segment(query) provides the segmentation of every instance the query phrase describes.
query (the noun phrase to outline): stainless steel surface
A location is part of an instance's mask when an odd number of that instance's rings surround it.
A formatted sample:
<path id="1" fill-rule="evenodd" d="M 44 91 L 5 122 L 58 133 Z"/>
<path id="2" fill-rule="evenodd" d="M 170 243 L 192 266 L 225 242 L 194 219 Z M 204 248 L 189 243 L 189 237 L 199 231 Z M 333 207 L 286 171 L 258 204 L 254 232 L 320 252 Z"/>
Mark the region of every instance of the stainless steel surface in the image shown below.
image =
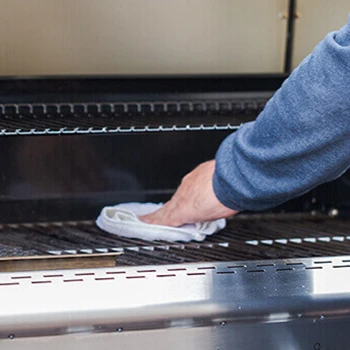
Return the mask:
<path id="1" fill-rule="evenodd" d="M 224 326 L 216 326 L 197 328 L 174 328 L 170 329 L 127 332 L 118 332 L 98 334 L 78 334 L 61 337 L 53 336 L 42 338 L 28 338 L 0 341 L 1 349 L 8 350 L 59 350 L 63 349 L 70 350 L 82 349 L 87 350 L 113 350 L 117 349 L 138 350 L 151 350 L 155 349 L 168 350 L 177 350 L 181 349 L 192 350 L 313 350 L 348 350 L 349 339 L 348 332 L 349 322 L 342 320 L 333 320 L 325 322 L 316 322 L 304 321 L 289 323 L 254 324 L 246 323 Z"/>
<path id="2" fill-rule="evenodd" d="M 326 258 L 277 260 L 133 267 L 24 273 L 0 273 L 0 349 L 15 349 L 28 344 L 35 344 L 35 349 L 40 349 L 54 341 L 69 348 L 86 345 L 90 349 L 101 347 L 118 349 L 158 348 L 215 349 L 256 349 L 259 344 L 259 349 L 312 349 L 318 342 L 322 349 L 345 349 L 350 340 L 350 335 L 344 330 L 349 326 L 350 292 L 350 256 Z M 52 339 L 51 335 L 62 335 Z"/>

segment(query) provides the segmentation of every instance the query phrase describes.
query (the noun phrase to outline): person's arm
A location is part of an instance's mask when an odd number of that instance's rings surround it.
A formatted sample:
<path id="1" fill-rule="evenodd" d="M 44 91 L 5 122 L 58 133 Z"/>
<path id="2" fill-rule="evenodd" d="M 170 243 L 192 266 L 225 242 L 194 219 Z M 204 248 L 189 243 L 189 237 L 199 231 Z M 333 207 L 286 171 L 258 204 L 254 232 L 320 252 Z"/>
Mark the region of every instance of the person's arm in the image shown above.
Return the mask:
<path id="1" fill-rule="evenodd" d="M 350 158 L 350 19 L 349 24 L 337 32 L 330 33 L 288 78 L 267 104 L 255 122 L 247 123 L 223 141 L 216 155 L 216 166 L 214 161 L 204 163 L 184 178 L 179 188 L 171 200 L 157 213 L 140 218 L 145 222 L 173 226 L 230 216 L 242 210 L 263 210 L 277 205 L 310 190 L 321 183 L 335 179 L 349 168 Z"/>
<path id="2" fill-rule="evenodd" d="M 268 103 L 255 122 L 246 124 L 236 133 L 228 137 L 221 145 L 216 156 L 216 169 L 213 181 L 215 193 L 220 201 L 228 207 L 238 210 L 261 210 L 273 207 L 310 190 L 320 184 L 338 178 L 350 166 L 350 18 L 349 23 L 338 32 L 329 33 L 326 37 L 304 61 L 300 64 Z"/>

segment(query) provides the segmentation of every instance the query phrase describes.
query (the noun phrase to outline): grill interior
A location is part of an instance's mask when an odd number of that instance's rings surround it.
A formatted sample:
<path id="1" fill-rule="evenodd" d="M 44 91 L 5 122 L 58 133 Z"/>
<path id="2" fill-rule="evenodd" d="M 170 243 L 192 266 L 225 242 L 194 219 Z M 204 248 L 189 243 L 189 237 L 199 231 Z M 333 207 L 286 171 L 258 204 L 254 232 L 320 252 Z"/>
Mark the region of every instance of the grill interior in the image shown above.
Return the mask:
<path id="1" fill-rule="evenodd" d="M 304 214 L 244 214 L 228 221 L 227 228 L 199 243 L 172 243 L 160 241 L 152 242 L 124 238 L 108 234 L 100 230 L 91 222 L 46 223 L 6 225 L 1 226 L 0 237 L 0 256 L 42 255 L 47 254 L 84 254 L 114 252 L 125 252 L 118 260 L 118 265 L 150 265 L 195 262 L 290 258 L 343 255 L 349 254 L 350 248 L 350 221 L 318 215 Z"/>
<path id="2" fill-rule="evenodd" d="M 94 218 L 102 206 L 111 203 L 134 201 L 164 202 L 177 186 L 180 178 L 199 163 L 212 158 L 223 138 L 244 123 L 255 119 L 271 96 L 284 80 L 285 76 L 259 76 L 238 77 L 119 79 L 53 79 L 0 81 L 1 98 L 0 105 L 0 132 L 2 151 L 0 159 L 2 166 L 0 252 L 1 257 L 121 252 L 125 253 L 117 260 L 120 265 L 156 265 L 194 262 L 248 260 L 344 255 L 349 254 L 350 242 L 350 222 L 342 219 L 310 214 L 311 209 L 326 212 L 332 208 L 343 216 L 347 185 L 339 185 L 313 192 L 281 209 L 289 214 L 243 214 L 229 221 L 225 229 L 200 243 L 193 242 L 187 243 L 151 242 L 114 236 L 99 230 L 92 221 L 76 221 Z M 328 196 L 328 192 L 334 194 L 334 200 Z M 50 135 L 41 137 L 31 137 L 31 135 Z M 116 150 L 123 150 L 116 158 Z M 296 215 L 295 210 L 305 212 Z M 73 135 L 60 137 L 54 135 Z"/>

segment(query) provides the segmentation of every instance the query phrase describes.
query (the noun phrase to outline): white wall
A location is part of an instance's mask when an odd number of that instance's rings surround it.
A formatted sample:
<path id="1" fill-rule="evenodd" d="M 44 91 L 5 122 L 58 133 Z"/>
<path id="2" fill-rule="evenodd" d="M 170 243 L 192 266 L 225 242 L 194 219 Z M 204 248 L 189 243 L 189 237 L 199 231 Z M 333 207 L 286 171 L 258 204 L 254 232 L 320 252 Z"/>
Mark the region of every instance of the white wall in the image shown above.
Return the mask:
<path id="1" fill-rule="evenodd" d="M 0 75 L 93 74 L 142 74 L 189 73 L 281 72 L 283 68 L 286 22 L 281 15 L 287 12 L 287 0 L 0 0 Z M 293 66 L 297 65 L 329 31 L 337 29 L 346 23 L 350 7 L 350 0 L 298 0 L 298 11 L 301 17 L 296 21 L 296 39 Z"/>
<path id="2" fill-rule="evenodd" d="M 311 53 L 314 47 L 324 38 L 327 33 L 338 29 L 347 23 L 348 16 L 350 12 L 350 0 L 298 0 L 297 12 L 300 13 L 300 17 L 296 22 L 295 31 L 295 41 L 293 63 L 294 67 L 298 65 L 304 57 Z"/>
<path id="3" fill-rule="evenodd" d="M 282 71 L 286 22 L 279 15 L 287 11 L 287 0 L 0 0 L 0 75 L 90 74 L 189 73 L 272 72 Z"/>

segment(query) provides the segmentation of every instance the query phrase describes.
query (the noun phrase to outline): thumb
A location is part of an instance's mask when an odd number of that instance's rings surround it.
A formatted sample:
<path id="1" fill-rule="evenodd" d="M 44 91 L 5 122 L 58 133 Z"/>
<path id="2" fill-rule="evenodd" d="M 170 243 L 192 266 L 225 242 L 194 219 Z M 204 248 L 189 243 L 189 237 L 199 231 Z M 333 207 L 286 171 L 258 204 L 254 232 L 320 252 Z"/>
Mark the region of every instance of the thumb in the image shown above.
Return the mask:
<path id="1" fill-rule="evenodd" d="M 150 214 L 146 215 L 137 217 L 143 222 L 148 224 L 152 224 L 154 220 L 153 218 L 154 214 Z"/>
<path id="2" fill-rule="evenodd" d="M 142 216 L 139 217 L 140 220 L 145 223 L 150 224 L 165 225 L 164 221 L 164 209 L 162 208 L 160 209 L 159 209 L 155 212 Z"/>
<path id="3" fill-rule="evenodd" d="M 139 219 L 143 222 L 149 224 L 153 224 L 157 225 L 168 226 L 177 227 L 182 225 L 183 223 L 174 215 L 172 215 L 172 212 L 166 207 L 164 207 L 151 214 L 140 216 Z"/>

